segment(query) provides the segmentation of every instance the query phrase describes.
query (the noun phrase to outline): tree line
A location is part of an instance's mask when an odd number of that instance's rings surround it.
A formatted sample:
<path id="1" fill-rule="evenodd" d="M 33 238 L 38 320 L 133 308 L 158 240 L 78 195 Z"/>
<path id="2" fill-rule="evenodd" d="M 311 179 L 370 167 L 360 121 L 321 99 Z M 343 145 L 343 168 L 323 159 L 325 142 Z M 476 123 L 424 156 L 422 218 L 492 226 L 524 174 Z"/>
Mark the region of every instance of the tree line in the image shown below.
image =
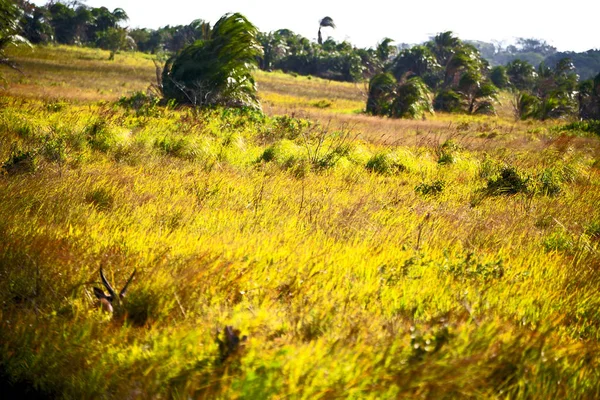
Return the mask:
<path id="1" fill-rule="evenodd" d="M 163 90 L 179 101 L 197 104 L 222 102 L 242 105 L 255 104 L 254 83 L 242 66 L 254 64 L 264 70 L 278 69 L 287 72 L 345 81 L 369 81 L 369 94 L 366 109 L 369 113 L 393 117 L 418 118 L 433 110 L 477 114 L 494 114 L 499 88 L 513 91 L 515 115 L 520 119 L 533 118 L 542 119 L 578 115 L 582 118 L 600 118 L 598 103 L 600 76 L 580 82 L 572 58 L 557 58 L 556 49 L 544 42 L 534 39 L 520 39 L 515 46 L 495 52 L 496 56 L 504 54 L 545 54 L 551 62 L 542 61 L 536 66 L 525 59 L 513 58 L 504 65 L 493 65 L 482 55 L 490 50 L 481 42 L 462 41 L 451 32 L 442 32 L 423 44 L 396 46 L 391 39 L 385 38 L 373 48 L 358 48 L 346 41 L 337 42 L 330 37 L 323 41 L 322 29 L 336 29 L 332 17 L 325 17 L 318 23 L 317 43 L 286 29 L 263 33 L 244 18 L 240 23 L 226 23 L 223 19 L 214 26 L 198 18 L 187 25 L 167 26 L 154 30 L 145 28 L 131 29 L 120 26 L 129 18 L 121 7 L 111 11 L 104 7 L 95 8 L 76 1 L 68 3 L 51 1 L 44 6 L 37 6 L 25 0 L 1 0 L 8 16 L 0 28 L 16 39 L 20 34 L 28 41 L 35 44 L 58 43 L 95 46 L 111 50 L 111 58 L 118 50 L 131 49 L 166 55 L 167 62 L 163 74 Z M 183 77 L 176 71 L 184 58 L 195 63 L 194 71 L 207 73 L 211 76 L 203 81 L 203 88 L 186 86 L 190 68 L 182 68 Z M 248 46 L 240 63 L 227 54 L 233 45 L 223 42 L 229 36 Z M 226 82 L 232 70 L 240 87 L 217 90 L 212 86 L 215 81 Z M 210 56 L 220 61 L 211 66 L 201 66 Z M 226 26 L 235 27 L 236 32 L 221 31 Z M 244 98 L 232 101 L 232 93 Z M 0 55 L 4 45 L 0 36 Z M 0 62 L 9 64 L 5 56 Z"/>
<path id="2" fill-rule="evenodd" d="M 396 57 L 384 65 L 382 71 L 370 79 L 367 112 L 394 117 L 415 118 L 433 110 L 447 112 L 477 114 L 494 114 L 500 88 L 512 92 L 515 116 L 520 119 L 545 119 L 577 116 L 588 119 L 600 119 L 600 73 L 593 79 L 581 81 L 570 58 L 561 58 L 552 64 L 540 63 L 537 68 L 527 61 L 515 59 L 502 66 L 492 67 L 473 44 L 462 41 L 450 32 L 444 32 L 437 35 L 428 42 L 402 50 Z"/>

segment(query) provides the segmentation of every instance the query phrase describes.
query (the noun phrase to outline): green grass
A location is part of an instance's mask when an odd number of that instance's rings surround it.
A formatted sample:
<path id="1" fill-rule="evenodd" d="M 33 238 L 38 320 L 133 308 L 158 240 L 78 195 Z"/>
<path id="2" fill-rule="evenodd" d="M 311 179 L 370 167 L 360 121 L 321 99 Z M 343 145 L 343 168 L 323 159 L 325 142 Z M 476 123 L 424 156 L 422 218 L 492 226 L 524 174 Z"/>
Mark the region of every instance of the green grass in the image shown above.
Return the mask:
<path id="1" fill-rule="evenodd" d="M 294 117 L 216 109 L 204 111 L 158 107 L 132 108 L 134 103 L 87 97 L 97 89 L 91 81 L 72 81 L 81 95 L 72 98 L 38 95 L 38 90 L 52 92 L 49 82 L 66 78 L 71 71 L 43 68 L 39 59 L 40 85 L 24 87 L 13 81 L 0 101 L 0 284 L 4 299 L 0 306 L 0 374 L 15 384 L 26 384 L 38 393 L 64 398 L 594 398 L 600 396 L 598 269 L 600 265 L 598 229 L 600 218 L 600 142 L 598 138 L 556 136 L 550 122 L 512 125 L 505 119 L 480 119 L 440 115 L 420 123 L 433 129 L 414 132 L 410 121 L 394 121 L 395 143 L 384 143 L 374 135 L 389 121 L 357 115 L 368 133 L 355 138 L 356 129 Z M 108 87 L 126 78 L 125 65 L 153 65 L 140 54 L 120 66 L 103 58 L 85 59 L 93 50 L 60 48 L 63 57 L 98 70 L 97 80 Z M 112 318 L 99 310 L 91 289 L 100 285 L 99 268 L 120 288 L 135 268 L 137 272 L 124 303 L 124 312 Z M 276 75 L 271 79 L 290 82 L 290 94 L 271 92 L 274 105 L 282 96 L 330 100 L 333 93 L 318 94 L 325 82 L 303 78 L 295 90 L 295 78 Z M 227 326 L 233 326 L 249 339 L 229 355 L 215 338 Z M 335 102 L 317 111 L 335 122 L 341 113 Z M 357 101 L 341 90 L 339 99 Z"/>

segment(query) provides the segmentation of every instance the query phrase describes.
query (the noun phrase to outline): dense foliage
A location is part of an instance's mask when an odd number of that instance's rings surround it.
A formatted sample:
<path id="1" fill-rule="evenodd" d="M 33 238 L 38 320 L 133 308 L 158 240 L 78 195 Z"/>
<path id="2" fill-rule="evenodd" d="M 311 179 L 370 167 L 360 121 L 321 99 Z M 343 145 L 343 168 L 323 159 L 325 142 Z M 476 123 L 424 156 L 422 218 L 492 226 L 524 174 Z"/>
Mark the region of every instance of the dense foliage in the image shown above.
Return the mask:
<path id="1" fill-rule="evenodd" d="M 164 53 L 173 54 L 200 39 L 205 38 L 211 24 L 201 19 L 197 19 L 186 25 L 168 25 L 155 29 L 142 28 L 128 29 L 120 28 L 119 24 L 127 20 L 127 13 L 121 8 L 110 11 L 105 7 L 91 7 L 79 2 L 50 2 L 44 6 L 38 6 L 25 0 L 17 0 L 23 12 L 21 20 L 24 26 L 24 36 L 33 43 L 46 43 L 81 44 L 96 46 L 114 51 L 136 48 L 140 51 L 156 54 Z M 259 67 L 264 70 L 278 69 L 301 75 L 311 75 L 329 79 L 355 82 L 370 78 L 384 71 L 400 49 L 404 50 L 413 48 L 413 52 L 424 52 L 421 45 L 413 46 L 404 44 L 398 47 L 391 45 L 393 39 L 385 38 L 374 48 L 358 48 L 345 41 L 338 43 L 331 38 L 323 38 L 322 28 L 333 29 L 336 23 L 328 16 L 320 19 L 316 43 L 287 29 L 281 29 L 271 32 L 260 32 L 259 37 L 265 55 L 259 59 Z M 532 38 L 518 38 L 515 44 L 507 45 L 498 42 L 490 43 L 478 41 L 461 41 L 450 32 L 445 32 L 438 35 L 423 46 L 435 54 L 441 67 L 445 68 L 452 48 L 463 48 L 471 47 L 478 50 L 478 57 L 488 62 L 493 66 L 505 65 L 517 59 L 525 61 L 536 67 L 543 62 L 547 65 L 554 65 L 562 58 L 569 57 L 582 79 L 593 78 L 600 69 L 600 51 L 592 50 L 582 53 L 558 53 L 555 48 L 543 40 Z M 435 88 L 431 80 L 436 78 L 419 75 L 429 87 Z M 402 70 L 410 60 L 401 59 L 396 67 Z M 395 73 L 397 78 L 403 74 Z M 118 35 L 127 37 L 122 39 Z"/>
<path id="2" fill-rule="evenodd" d="M 428 93 L 436 91 L 433 108 L 440 111 L 451 112 L 463 112 L 471 114 L 495 114 L 494 102 L 497 98 L 497 89 L 489 80 L 489 67 L 486 61 L 482 59 L 476 48 L 463 42 L 450 32 L 444 32 L 437 35 L 422 46 L 416 46 L 402 50 L 386 67 L 402 85 L 398 86 L 390 85 L 389 73 L 377 75 L 371 80 L 366 112 L 378 115 L 386 115 L 394 117 L 421 117 L 425 111 L 431 111 Z M 404 104 L 399 110 L 397 104 Z M 382 103 L 388 103 L 387 107 Z"/>
<path id="3" fill-rule="evenodd" d="M 516 117 L 522 119 L 532 118 L 541 119 L 568 117 L 576 115 L 578 110 L 578 98 L 577 93 L 579 82 L 579 77 L 574 71 L 574 67 L 571 61 L 567 58 L 559 60 L 552 68 L 542 63 L 538 66 L 537 70 L 530 64 L 524 61 L 516 60 L 508 64 L 506 68 L 510 83 L 510 87 L 515 94 L 514 107 Z"/>
<path id="4" fill-rule="evenodd" d="M 16 69 L 16 64 L 6 55 L 5 50 L 10 45 L 26 42 L 26 40 L 19 35 L 21 33 L 20 22 L 21 11 L 12 0 L 0 0 L 0 66 L 5 65 Z"/>
<path id="5" fill-rule="evenodd" d="M 262 54 L 262 49 L 257 39 L 258 30 L 240 13 L 223 16 L 207 34 L 207 39 L 198 40 L 172 57 L 166 62 L 162 74 L 162 93 L 166 99 L 172 99 L 181 104 L 190 104 L 195 106 L 222 105 L 233 107 L 244 107 L 261 108 L 257 98 L 255 81 L 251 71 L 257 65 L 257 57 Z"/>
<path id="6" fill-rule="evenodd" d="M 430 97 L 430 92 L 426 84 L 418 77 L 404 78 L 399 83 L 391 73 L 383 73 L 375 76 L 370 80 L 369 89 L 369 95 L 366 108 L 366 112 L 376 115 L 382 115 L 397 118 L 419 118 L 423 117 L 425 113 L 433 111 Z"/>
<path id="7" fill-rule="evenodd" d="M 595 78 L 584 81 L 580 83 L 578 88 L 579 116 L 583 119 L 594 119 L 600 122 L 600 72 Z"/>

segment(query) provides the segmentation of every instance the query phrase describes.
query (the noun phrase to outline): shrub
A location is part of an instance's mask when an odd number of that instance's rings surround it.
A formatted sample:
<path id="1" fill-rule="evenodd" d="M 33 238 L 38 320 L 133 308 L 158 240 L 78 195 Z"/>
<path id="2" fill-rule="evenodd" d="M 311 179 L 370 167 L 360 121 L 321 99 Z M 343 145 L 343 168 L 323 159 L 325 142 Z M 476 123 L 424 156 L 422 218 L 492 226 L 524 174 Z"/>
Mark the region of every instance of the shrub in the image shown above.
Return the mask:
<path id="1" fill-rule="evenodd" d="M 438 154 L 438 164 L 444 165 L 445 164 L 453 164 L 456 160 L 455 153 L 460 150 L 460 146 L 452 139 L 447 139 L 442 145 L 439 149 Z"/>
<path id="2" fill-rule="evenodd" d="M 189 143 L 187 139 L 183 137 L 175 137 L 167 135 L 157 140 L 154 143 L 154 147 L 159 150 L 162 154 L 180 158 L 188 158 L 189 155 L 188 152 Z"/>
<path id="3" fill-rule="evenodd" d="M 559 131 L 568 131 L 577 133 L 580 132 L 587 133 L 591 133 L 600 136 L 600 120 L 589 120 L 585 121 L 579 121 L 570 123 L 559 128 Z"/>
<path id="4" fill-rule="evenodd" d="M 257 161 L 274 162 L 286 168 L 293 166 L 298 161 L 302 158 L 300 155 L 302 148 L 290 140 L 284 139 L 266 148 Z"/>
<path id="5" fill-rule="evenodd" d="M 543 245 L 546 251 L 549 252 L 554 251 L 559 252 L 563 252 L 570 251 L 574 248 L 574 244 L 572 240 L 567 236 L 565 232 L 561 231 L 556 231 L 546 237 L 543 241 Z"/>
<path id="6" fill-rule="evenodd" d="M 136 116 L 157 116 L 159 112 L 158 107 L 160 100 L 158 97 L 150 95 L 140 91 L 136 91 L 129 97 L 124 96 L 120 98 L 117 102 L 118 105 L 125 108 L 134 110 L 136 112 Z"/>
<path id="7" fill-rule="evenodd" d="M 487 182 L 487 190 L 490 195 L 513 195 L 519 193 L 527 193 L 530 189 L 530 178 L 521 172 L 517 168 L 510 166 L 505 166 L 500 171 L 500 176 L 489 178 Z"/>
<path id="8" fill-rule="evenodd" d="M 1 169 L 5 171 L 10 175 L 14 174 L 25 173 L 33 173 L 38 169 L 39 165 L 38 158 L 35 152 L 31 150 L 27 151 L 19 150 L 12 153 L 8 160 L 3 163 Z"/>
<path id="9" fill-rule="evenodd" d="M 600 240 L 600 220 L 594 220 L 587 225 L 585 231 L 586 234 L 590 235 L 591 238 L 595 240 Z"/>
<path id="10" fill-rule="evenodd" d="M 427 197 L 428 196 L 434 196 L 439 194 L 443 192 L 445 188 L 446 183 L 442 180 L 436 180 L 431 183 L 427 183 L 423 182 L 415 187 L 415 192 Z"/>
<path id="11" fill-rule="evenodd" d="M 458 278 L 473 280 L 477 280 L 488 281 L 494 279 L 501 279 L 504 275 L 504 263 L 502 259 L 488 262 L 480 261 L 478 257 L 473 252 L 469 252 L 464 259 L 458 262 L 447 265 L 442 268 L 442 271 L 446 271 Z"/>
<path id="12" fill-rule="evenodd" d="M 273 121 L 272 128 L 268 132 L 269 137 L 264 139 L 285 139 L 294 140 L 300 136 L 303 131 L 310 126 L 310 121 L 303 119 L 288 116 L 286 115 L 273 117 Z"/>
<path id="13" fill-rule="evenodd" d="M 556 196 L 562 191 L 561 184 L 560 176 L 551 168 L 547 168 L 541 173 L 539 177 L 539 181 L 541 185 L 540 189 L 543 194 L 549 196 Z"/>
<path id="14" fill-rule="evenodd" d="M 402 163 L 392 154 L 388 152 L 381 152 L 372 156 L 367 162 L 365 167 L 370 171 L 380 174 L 392 174 L 407 171 L 407 167 Z"/>
<path id="15" fill-rule="evenodd" d="M 66 144 L 64 138 L 59 136 L 54 138 L 48 139 L 45 142 L 42 151 L 43 154 L 47 160 L 54 162 L 62 163 L 66 161 L 67 157 L 66 150 Z"/>
<path id="16" fill-rule="evenodd" d="M 115 141 L 115 136 L 106 120 L 99 118 L 93 122 L 85 128 L 85 134 L 87 141 L 92 148 L 92 149 L 103 152 L 108 152 Z"/>
<path id="17" fill-rule="evenodd" d="M 458 93 L 451 89 L 447 89 L 439 92 L 435 97 L 433 103 L 433 107 L 435 111 L 440 111 L 452 113 L 459 113 L 463 111 L 463 102 L 462 97 Z"/>
<path id="18" fill-rule="evenodd" d="M 161 297 L 158 293 L 143 287 L 129 293 L 127 299 L 127 300 L 124 304 L 128 322 L 129 321 L 136 326 L 144 326 L 148 321 L 156 319 L 158 316 L 161 304 Z"/>

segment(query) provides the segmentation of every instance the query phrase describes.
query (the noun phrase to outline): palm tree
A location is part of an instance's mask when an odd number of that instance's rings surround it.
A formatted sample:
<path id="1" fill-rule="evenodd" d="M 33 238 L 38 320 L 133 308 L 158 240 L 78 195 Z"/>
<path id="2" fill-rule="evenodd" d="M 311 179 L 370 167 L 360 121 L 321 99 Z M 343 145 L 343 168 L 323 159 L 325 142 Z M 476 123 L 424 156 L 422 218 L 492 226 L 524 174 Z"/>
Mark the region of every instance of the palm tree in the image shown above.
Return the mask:
<path id="1" fill-rule="evenodd" d="M 591 79 L 584 81 L 580 83 L 578 92 L 579 114 L 580 118 L 585 119 L 595 119 L 600 120 L 600 72 L 593 80 Z"/>
<path id="2" fill-rule="evenodd" d="M 393 93 L 397 84 L 397 81 L 391 73 L 381 73 L 372 77 L 369 83 L 369 91 L 366 109 L 367 113 L 375 115 L 389 115 L 390 107 L 393 97 Z"/>
<path id="3" fill-rule="evenodd" d="M 396 118 L 418 118 L 423 116 L 427 112 L 433 112 L 430 98 L 431 93 L 428 87 L 418 76 L 408 77 L 410 73 L 405 74 L 398 83 L 392 73 L 383 73 L 374 76 L 371 80 L 369 86 L 369 95 L 367 103 L 367 112 L 374 115 L 381 115 Z"/>
<path id="4" fill-rule="evenodd" d="M 457 48 L 461 47 L 462 43 L 460 39 L 455 36 L 452 31 L 447 31 L 438 34 L 433 38 L 426 44 L 427 46 L 435 56 L 438 62 L 441 66 L 445 67 L 452 57 L 452 56 Z"/>
<path id="5" fill-rule="evenodd" d="M 479 73 L 483 68 L 483 64 L 478 50 L 472 46 L 464 45 L 454 49 L 445 66 L 444 84 L 451 86 L 455 86 L 461 78 L 463 74 L 468 72 Z"/>
<path id="6" fill-rule="evenodd" d="M 502 66 L 496 66 L 491 69 L 490 75 L 490 79 L 495 86 L 501 89 L 506 88 L 510 86 L 510 80 L 506 71 L 506 67 Z"/>
<path id="7" fill-rule="evenodd" d="M 166 99 L 173 99 L 177 102 L 197 106 L 223 105 L 230 107 L 249 107 L 259 109 L 260 105 L 256 92 L 256 86 L 251 70 L 256 68 L 258 59 L 262 54 L 262 48 L 258 40 L 258 30 L 245 16 L 236 13 L 223 16 L 210 31 L 206 40 L 199 40 L 188 46 L 167 61 L 163 70 L 161 87 L 163 95 Z"/>
<path id="8" fill-rule="evenodd" d="M 385 37 L 377 46 L 375 52 L 376 57 L 380 65 L 381 70 L 383 70 L 385 65 L 389 62 L 389 60 L 395 56 L 397 51 L 396 47 L 392 45 L 393 39 Z"/>
<path id="9" fill-rule="evenodd" d="M 531 64 L 526 61 L 523 61 L 519 59 L 515 59 L 506 65 L 506 71 L 510 81 L 514 88 L 518 90 L 531 90 L 534 86 L 537 75 L 535 69 Z"/>
<path id="10" fill-rule="evenodd" d="M 401 80 L 398 85 L 396 90 L 396 94 L 391 106 L 391 111 L 390 116 L 397 118 L 409 118 L 413 119 L 418 118 L 425 117 L 425 113 L 433 113 L 431 98 L 431 93 L 427 85 L 418 77 L 412 77 L 410 78 Z"/>
<path id="11" fill-rule="evenodd" d="M 498 90 L 493 84 L 484 81 L 481 75 L 478 72 L 470 71 L 462 75 L 457 88 L 457 92 L 461 95 L 466 105 L 467 112 L 470 114 L 495 114 L 494 102 L 498 101 Z"/>
<path id="12" fill-rule="evenodd" d="M 321 19 L 319 23 L 318 38 L 318 42 L 321 46 L 323 42 L 322 38 L 321 29 L 323 27 L 330 27 L 334 29 L 336 28 L 335 24 L 332 18 L 327 16 L 322 19 Z"/>
<path id="13" fill-rule="evenodd" d="M 440 67 L 435 58 L 428 47 L 422 46 L 413 46 L 412 48 L 402 50 L 394 60 L 391 69 L 394 75 L 397 79 L 401 79 L 407 72 L 427 80 L 428 75 L 431 77 L 439 73 Z"/>
<path id="14" fill-rule="evenodd" d="M 129 20 L 129 18 L 126 12 L 121 8 L 115 8 L 112 13 L 112 15 L 114 19 L 115 26 L 120 22 Z"/>

